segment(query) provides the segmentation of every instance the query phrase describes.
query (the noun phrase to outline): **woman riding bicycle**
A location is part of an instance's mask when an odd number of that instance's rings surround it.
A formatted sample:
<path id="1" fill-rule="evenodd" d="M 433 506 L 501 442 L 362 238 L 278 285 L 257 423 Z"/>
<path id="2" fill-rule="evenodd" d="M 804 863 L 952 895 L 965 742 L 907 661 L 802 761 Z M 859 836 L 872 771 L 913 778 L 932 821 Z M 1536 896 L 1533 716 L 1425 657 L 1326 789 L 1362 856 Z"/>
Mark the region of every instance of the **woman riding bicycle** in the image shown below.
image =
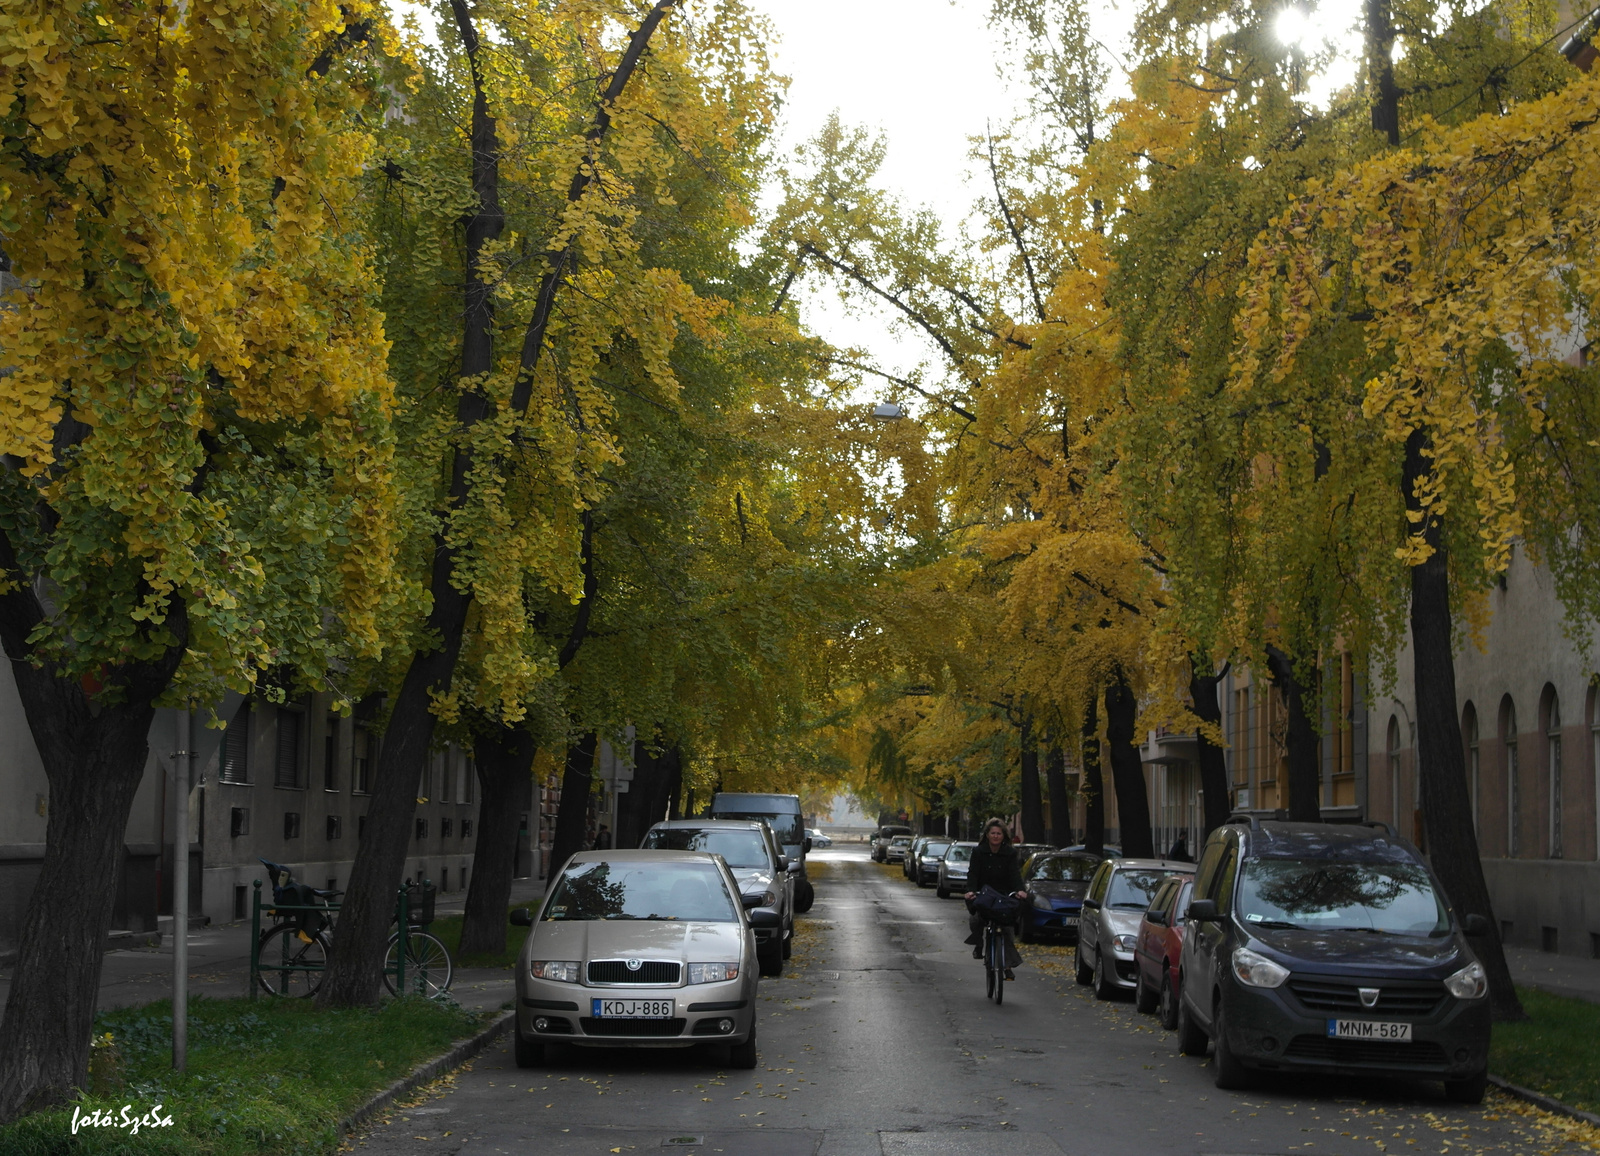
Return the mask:
<path id="1" fill-rule="evenodd" d="M 1023 900 L 1027 898 L 1021 877 L 1018 857 L 1008 837 L 1004 823 L 997 817 L 987 821 L 978 847 L 973 850 L 969 865 L 965 898 L 968 902 L 970 935 L 964 942 L 974 946 L 973 958 L 982 958 L 982 933 L 985 920 L 971 905 L 976 893 L 986 885 L 1003 894 L 1009 894 Z M 1021 965 L 1022 959 L 1014 944 L 1015 925 L 1007 924 L 1003 926 L 1006 958 L 1005 979 L 1015 979 L 1012 968 Z"/>

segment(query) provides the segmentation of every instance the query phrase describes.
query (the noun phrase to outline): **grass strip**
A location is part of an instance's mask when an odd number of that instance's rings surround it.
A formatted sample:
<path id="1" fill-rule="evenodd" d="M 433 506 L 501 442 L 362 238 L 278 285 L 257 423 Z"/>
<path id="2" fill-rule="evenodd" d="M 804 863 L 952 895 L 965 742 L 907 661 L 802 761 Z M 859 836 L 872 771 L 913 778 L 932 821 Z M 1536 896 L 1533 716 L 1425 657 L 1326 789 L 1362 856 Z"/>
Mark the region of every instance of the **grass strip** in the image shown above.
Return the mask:
<path id="1" fill-rule="evenodd" d="M 450 1004 L 414 997 L 386 1002 L 378 1008 L 320 1011 L 308 1000 L 215 1000 L 196 996 L 190 1003 L 188 1072 L 180 1075 L 171 1070 L 171 1006 L 169 1000 L 106 1012 L 96 1018 L 96 1037 L 111 1033 L 116 1059 L 107 1061 L 110 1049 L 96 1048 L 94 1090 L 65 1107 L 36 1113 L 0 1129 L 0 1151 L 11 1156 L 254 1156 L 267 1152 L 289 1156 L 322 1156 L 340 1145 L 338 1122 L 378 1091 L 481 1027 L 485 1017 Z M 130 1128 L 124 1124 L 124 1109 L 135 1120 L 157 1107 L 170 1126 Z M 74 1108 L 81 1119 L 97 1110 L 113 1119 L 111 1126 L 82 1126 L 73 1134 Z"/>
<path id="2" fill-rule="evenodd" d="M 1600 1112 L 1600 1035 L 1600 1005 L 1527 988 L 1518 988 L 1518 994 L 1530 1018 L 1525 1022 L 1494 1024 L 1490 1055 L 1490 1071 L 1508 1081 L 1589 1112 Z"/>
<path id="3" fill-rule="evenodd" d="M 543 898 L 536 898 L 530 901 L 511 905 L 507 910 L 508 915 L 506 949 L 500 953 L 481 953 L 462 955 L 458 949 L 462 931 L 463 915 L 440 916 L 427 929 L 446 945 L 456 968 L 508 968 L 513 967 L 531 928 L 509 925 L 509 913 L 524 907 L 537 914 Z"/>

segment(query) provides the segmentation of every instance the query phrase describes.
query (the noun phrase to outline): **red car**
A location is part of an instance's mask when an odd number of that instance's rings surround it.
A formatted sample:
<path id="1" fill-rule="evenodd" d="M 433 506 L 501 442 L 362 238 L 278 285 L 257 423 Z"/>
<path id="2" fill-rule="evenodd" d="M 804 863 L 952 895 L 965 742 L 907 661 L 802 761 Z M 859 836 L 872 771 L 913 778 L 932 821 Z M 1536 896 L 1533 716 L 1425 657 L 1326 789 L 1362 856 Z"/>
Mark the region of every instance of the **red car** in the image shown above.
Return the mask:
<path id="1" fill-rule="evenodd" d="M 1141 922 L 1135 945 L 1136 992 L 1135 1003 L 1137 1011 L 1147 1013 L 1159 1010 L 1161 1025 L 1167 1030 L 1175 1030 L 1178 1022 L 1179 994 L 1179 966 L 1184 933 L 1183 922 L 1193 888 L 1193 875 L 1185 873 L 1170 875 L 1158 888 Z"/>

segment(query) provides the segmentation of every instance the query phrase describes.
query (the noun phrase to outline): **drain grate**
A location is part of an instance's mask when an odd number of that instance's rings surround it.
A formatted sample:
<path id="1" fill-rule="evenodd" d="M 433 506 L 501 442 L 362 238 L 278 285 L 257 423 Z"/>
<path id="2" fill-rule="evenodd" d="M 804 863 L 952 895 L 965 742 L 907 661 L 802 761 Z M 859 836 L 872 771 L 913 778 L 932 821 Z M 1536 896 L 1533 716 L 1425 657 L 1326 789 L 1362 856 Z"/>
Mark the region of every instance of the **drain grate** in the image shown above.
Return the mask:
<path id="1" fill-rule="evenodd" d="M 686 1134 L 666 1138 L 662 1142 L 662 1147 L 701 1145 L 705 1143 L 703 1135 L 692 1135 Z"/>

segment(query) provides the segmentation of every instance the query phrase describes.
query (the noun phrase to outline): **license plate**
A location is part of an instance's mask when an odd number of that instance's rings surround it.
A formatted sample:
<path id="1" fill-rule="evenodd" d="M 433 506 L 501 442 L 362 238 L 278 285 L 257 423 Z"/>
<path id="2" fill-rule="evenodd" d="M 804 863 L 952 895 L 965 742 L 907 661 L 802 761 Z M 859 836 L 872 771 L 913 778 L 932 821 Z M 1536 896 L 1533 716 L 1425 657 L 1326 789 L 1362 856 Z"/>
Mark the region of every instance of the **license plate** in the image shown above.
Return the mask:
<path id="1" fill-rule="evenodd" d="M 671 1019 L 674 1013 L 674 1001 L 670 999 L 655 999 L 645 1000 L 592 998 L 592 1018 L 647 1019 Z"/>
<path id="2" fill-rule="evenodd" d="M 1077 928 L 1080 923 L 1079 917 L 1063 917 L 1063 926 Z"/>
<path id="3" fill-rule="evenodd" d="M 1328 1019 L 1327 1024 L 1327 1037 L 1334 1038 L 1403 1042 L 1412 1040 L 1412 1025 L 1407 1023 L 1337 1019 Z"/>

